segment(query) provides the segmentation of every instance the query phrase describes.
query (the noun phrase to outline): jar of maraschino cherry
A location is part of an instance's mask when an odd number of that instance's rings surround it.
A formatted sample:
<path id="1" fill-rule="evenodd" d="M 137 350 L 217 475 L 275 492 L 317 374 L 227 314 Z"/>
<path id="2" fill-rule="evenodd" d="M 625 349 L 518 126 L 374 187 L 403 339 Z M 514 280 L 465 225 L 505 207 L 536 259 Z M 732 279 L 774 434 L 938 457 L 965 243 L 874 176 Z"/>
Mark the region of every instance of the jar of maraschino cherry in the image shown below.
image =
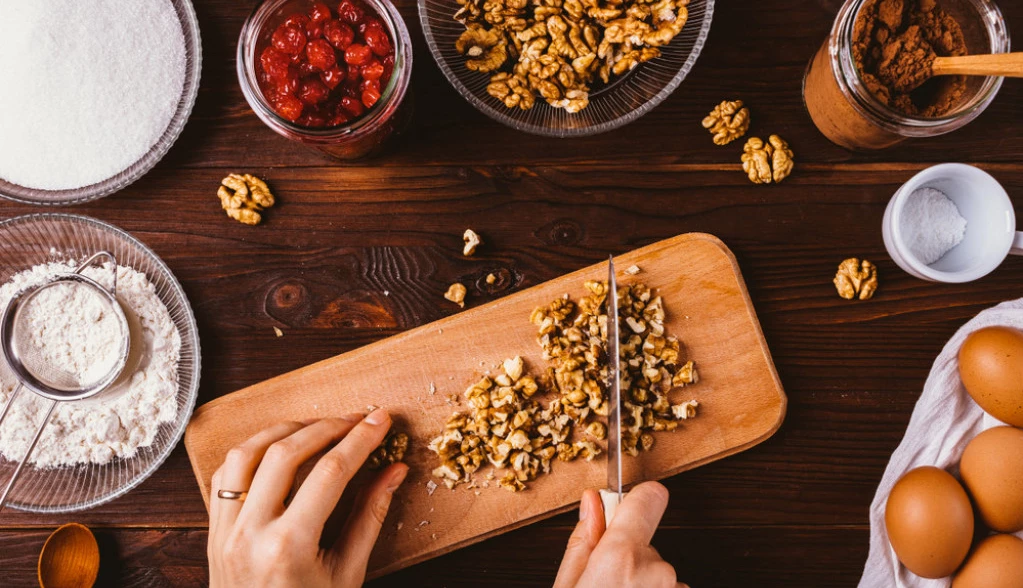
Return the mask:
<path id="1" fill-rule="evenodd" d="M 394 6 L 386 0 L 341 0 L 336 6 L 309 0 L 264 0 L 243 25 L 238 47 L 237 69 L 242 91 L 253 110 L 264 123 L 279 134 L 314 147 L 339 159 L 357 159 L 377 152 L 387 139 L 405 126 L 411 114 L 411 100 L 406 100 L 412 65 L 412 49 L 407 28 Z"/>

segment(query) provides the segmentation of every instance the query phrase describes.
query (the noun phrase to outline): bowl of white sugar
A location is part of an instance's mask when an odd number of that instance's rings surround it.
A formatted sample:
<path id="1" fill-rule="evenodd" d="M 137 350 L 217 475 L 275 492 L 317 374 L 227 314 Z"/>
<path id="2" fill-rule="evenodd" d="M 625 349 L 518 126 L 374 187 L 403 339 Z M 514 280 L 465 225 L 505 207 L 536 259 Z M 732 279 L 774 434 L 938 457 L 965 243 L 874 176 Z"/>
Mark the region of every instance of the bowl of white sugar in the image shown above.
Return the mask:
<path id="1" fill-rule="evenodd" d="M 1023 234 L 1017 233 L 1015 211 L 1005 190 L 996 179 L 983 170 L 966 164 L 947 163 L 930 167 L 918 173 L 901 187 L 891 199 L 885 213 L 882 228 L 885 245 L 893 260 L 909 274 L 924 280 L 949 283 L 961 283 L 976 280 L 995 270 L 1009 254 L 1023 254 Z"/>
<path id="2" fill-rule="evenodd" d="M 4 75 L 4 89 L 0 94 L 0 196 L 22 202 L 44 205 L 74 204 L 95 200 L 124 188 L 152 169 L 176 141 L 190 115 L 197 96 L 201 67 L 201 44 L 198 24 L 191 0 L 33 0 L 29 2 L 0 2 L 0 70 Z"/>
<path id="3" fill-rule="evenodd" d="M 63 214 L 35 214 L 0 222 L 0 242 L 4 243 L 4 254 L 0 259 L 0 308 L 4 308 L 16 293 L 41 284 L 56 275 L 71 272 L 98 250 L 112 253 L 117 264 L 108 261 L 82 269 L 82 274 L 115 291 L 117 300 L 132 324 L 131 346 L 137 357 L 112 387 L 89 399 L 58 403 L 8 500 L 7 507 L 34 512 L 69 512 L 87 509 L 118 497 L 137 486 L 163 463 L 183 434 L 196 402 L 200 375 L 200 346 L 194 315 L 181 286 L 165 264 L 144 244 L 116 227 L 88 217 Z M 40 307 L 30 323 L 33 343 L 61 358 L 61 369 L 85 375 L 119 343 L 118 336 L 108 337 L 100 314 L 71 290 L 52 289 L 35 303 Z M 0 479 L 8 481 L 50 403 L 26 388 L 15 394 L 19 380 L 0 355 L 0 407 L 15 397 L 6 417 L 0 425 Z M 74 328 L 92 321 L 87 330 Z"/>

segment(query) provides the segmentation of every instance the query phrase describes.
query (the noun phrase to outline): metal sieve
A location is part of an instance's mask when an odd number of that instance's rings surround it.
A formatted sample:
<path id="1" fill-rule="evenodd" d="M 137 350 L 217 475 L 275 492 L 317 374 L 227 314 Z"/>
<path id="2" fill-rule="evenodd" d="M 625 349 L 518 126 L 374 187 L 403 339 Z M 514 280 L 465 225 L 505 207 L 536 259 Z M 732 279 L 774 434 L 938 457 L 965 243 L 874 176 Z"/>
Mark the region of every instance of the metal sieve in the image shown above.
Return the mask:
<path id="1" fill-rule="evenodd" d="M 18 380 L 18 385 L 9 397 L 0 414 L 1 425 L 23 387 L 51 401 L 44 418 L 37 428 L 28 447 L 0 497 L 0 509 L 2 509 L 24 466 L 32 453 L 58 402 L 76 401 L 92 397 L 107 389 L 117 381 L 125 370 L 132 346 L 132 329 L 124 311 L 116 297 L 117 263 L 113 253 L 101 250 L 83 261 L 74 272 L 56 274 L 41 284 L 24 289 L 13 296 L 0 317 L 0 349 L 6 362 Z M 110 367 L 84 383 L 80 376 L 52 363 L 39 347 L 32 343 L 30 322 L 27 311 L 34 299 L 46 290 L 60 285 L 87 289 L 97 297 L 105 312 L 109 312 L 119 326 L 122 340 Z M 96 281 L 81 274 L 83 270 L 104 258 L 110 261 L 113 279 L 109 290 Z"/>

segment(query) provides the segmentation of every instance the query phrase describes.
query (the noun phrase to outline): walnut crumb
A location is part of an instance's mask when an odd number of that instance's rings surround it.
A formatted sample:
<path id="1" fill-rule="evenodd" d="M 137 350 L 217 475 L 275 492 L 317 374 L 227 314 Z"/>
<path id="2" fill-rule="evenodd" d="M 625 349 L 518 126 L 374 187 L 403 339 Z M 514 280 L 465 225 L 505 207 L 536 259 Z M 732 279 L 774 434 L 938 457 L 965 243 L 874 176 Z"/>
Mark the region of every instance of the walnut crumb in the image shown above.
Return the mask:
<path id="1" fill-rule="evenodd" d="M 428 480 L 426 484 L 428 495 L 432 496 L 438 486 L 438 484 L 432 480 Z"/>
<path id="2" fill-rule="evenodd" d="M 273 328 L 275 335 L 279 338 L 284 336 L 284 333 L 279 327 L 275 326 Z"/>
<path id="3" fill-rule="evenodd" d="M 490 273 L 486 276 L 485 282 L 490 285 L 494 284 L 497 280 L 497 279 L 495 275 L 496 274 Z"/>
<path id="4" fill-rule="evenodd" d="M 467 293 L 466 287 L 460 283 L 456 282 L 450 286 L 444 295 L 444 298 L 459 305 L 460 307 L 464 308 L 465 304 L 464 300 Z"/>
<path id="5" fill-rule="evenodd" d="M 640 267 L 636 265 L 633 265 L 624 270 L 624 273 L 628 275 L 636 275 L 642 272 Z"/>
<path id="6" fill-rule="evenodd" d="M 463 255 L 467 257 L 474 255 L 478 246 L 483 243 L 482 239 L 476 232 L 471 229 L 466 229 L 463 235 L 464 246 L 463 251 Z"/>

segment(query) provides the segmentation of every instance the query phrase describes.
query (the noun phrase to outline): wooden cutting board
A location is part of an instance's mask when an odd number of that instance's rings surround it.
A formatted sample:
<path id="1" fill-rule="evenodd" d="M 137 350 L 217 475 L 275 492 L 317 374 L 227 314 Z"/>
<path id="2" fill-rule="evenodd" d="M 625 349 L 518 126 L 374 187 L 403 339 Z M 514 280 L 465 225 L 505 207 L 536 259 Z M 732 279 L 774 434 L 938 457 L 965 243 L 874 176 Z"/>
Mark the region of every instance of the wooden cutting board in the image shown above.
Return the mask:
<path id="1" fill-rule="evenodd" d="M 426 487 L 437 459 L 426 447 L 452 412 L 466 408 L 451 401 L 489 370 L 496 375 L 503 360 L 521 354 L 531 373 L 540 373 L 545 366 L 529 315 L 534 308 L 567 293 L 575 300 L 584 294 L 584 279 L 606 279 L 607 264 L 598 264 L 532 288 L 218 398 L 197 409 L 187 430 L 184 442 L 208 507 L 211 478 L 229 449 L 276 421 L 307 419 L 365 410 L 368 405 L 384 406 L 413 441 L 405 460 L 412 468 L 396 498 L 370 562 L 370 577 L 379 576 L 574 508 L 583 488 L 606 485 L 605 459 L 553 464 L 552 473 L 530 483 L 529 490 L 514 494 L 491 483 L 489 488 L 437 488 L 431 495 Z M 700 401 L 699 415 L 675 432 L 657 433 L 654 449 L 624 461 L 626 483 L 664 478 L 747 449 L 771 436 L 783 422 L 787 401 L 734 256 L 719 239 L 692 232 L 615 257 L 621 283 L 643 281 L 664 297 L 667 332 L 681 338 L 685 358 L 695 360 L 701 382 L 670 394 L 673 402 L 694 398 Z M 633 264 L 642 269 L 636 276 L 623 273 Z"/>

